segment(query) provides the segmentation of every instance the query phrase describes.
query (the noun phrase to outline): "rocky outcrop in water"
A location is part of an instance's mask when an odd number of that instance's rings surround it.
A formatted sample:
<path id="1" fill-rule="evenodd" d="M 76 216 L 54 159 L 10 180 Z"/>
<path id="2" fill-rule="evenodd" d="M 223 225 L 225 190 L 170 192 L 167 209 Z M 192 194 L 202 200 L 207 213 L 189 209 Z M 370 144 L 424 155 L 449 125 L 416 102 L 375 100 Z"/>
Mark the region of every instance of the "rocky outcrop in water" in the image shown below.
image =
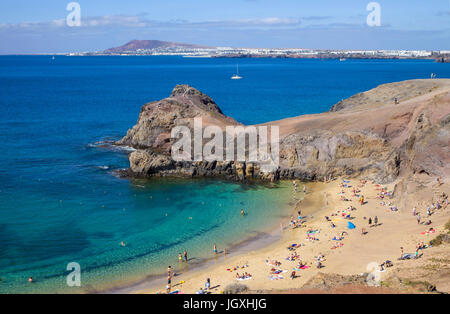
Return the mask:
<path id="1" fill-rule="evenodd" d="M 192 128 L 193 117 L 203 117 L 204 126 L 215 125 L 224 128 L 229 125 L 240 125 L 234 120 L 225 116 L 217 105 L 210 97 L 187 85 L 178 85 L 169 98 L 143 105 L 138 122 L 117 145 L 128 145 L 138 149 L 130 155 L 130 168 L 125 175 L 142 177 L 163 176 L 205 177 L 221 177 L 241 181 L 252 179 L 272 180 L 281 179 L 321 180 L 325 177 L 348 176 L 359 176 L 385 183 L 393 181 L 399 176 L 418 172 L 436 176 L 448 176 L 450 172 L 449 140 L 450 136 L 450 80 L 414 80 L 383 85 L 367 92 L 358 94 L 333 106 L 330 112 L 297 117 L 269 123 L 267 125 L 280 127 L 280 160 L 279 167 L 269 172 L 263 171 L 260 165 L 254 162 L 214 161 L 174 161 L 169 154 L 174 141 L 169 134 L 173 126 L 182 125 Z M 393 102 L 396 97 L 399 103 Z"/>

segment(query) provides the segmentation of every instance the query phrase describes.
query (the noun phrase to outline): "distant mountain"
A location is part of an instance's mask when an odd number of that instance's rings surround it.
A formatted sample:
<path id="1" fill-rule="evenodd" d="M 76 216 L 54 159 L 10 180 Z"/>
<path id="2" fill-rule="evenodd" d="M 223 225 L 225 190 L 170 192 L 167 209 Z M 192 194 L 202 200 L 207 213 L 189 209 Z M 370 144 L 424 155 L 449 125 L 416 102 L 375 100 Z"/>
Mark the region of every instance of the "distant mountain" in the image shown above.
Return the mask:
<path id="1" fill-rule="evenodd" d="M 181 43 L 162 41 L 156 40 L 132 40 L 126 44 L 121 46 L 108 49 L 103 52 L 112 54 L 130 52 L 134 52 L 141 49 L 147 50 L 156 49 L 179 48 L 193 49 L 198 48 L 204 48 L 202 49 L 210 48 L 214 48 L 212 47 L 202 46 L 198 45 Z"/>

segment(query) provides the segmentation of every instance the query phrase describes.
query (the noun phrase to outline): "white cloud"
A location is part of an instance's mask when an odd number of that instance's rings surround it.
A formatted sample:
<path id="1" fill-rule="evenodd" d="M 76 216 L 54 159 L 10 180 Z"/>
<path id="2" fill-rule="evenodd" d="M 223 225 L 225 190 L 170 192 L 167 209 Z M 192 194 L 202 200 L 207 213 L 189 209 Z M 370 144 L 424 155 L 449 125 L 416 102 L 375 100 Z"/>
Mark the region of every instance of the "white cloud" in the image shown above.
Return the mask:
<path id="1" fill-rule="evenodd" d="M 217 20 L 194 22 L 185 20 L 159 21 L 146 19 L 143 15 L 109 15 L 111 16 L 89 17 L 82 17 L 81 22 L 81 28 L 90 28 L 112 26 L 116 26 L 132 28 L 152 27 L 175 28 L 185 27 L 190 28 L 210 26 L 235 28 L 236 27 L 250 27 L 269 26 L 273 27 L 286 26 L 297 26 L 301 24 L 300 18 L 289 18 L 271 17 L 255 19 Z M 28 22 L 13 24 L 0 24 L 0 28 L 12 30 L 31 30 L 35 31 L 40 29 L 51 28 L 62 28 L 67 27 L 65 19 L 59 19 L 48 22 Z"/>

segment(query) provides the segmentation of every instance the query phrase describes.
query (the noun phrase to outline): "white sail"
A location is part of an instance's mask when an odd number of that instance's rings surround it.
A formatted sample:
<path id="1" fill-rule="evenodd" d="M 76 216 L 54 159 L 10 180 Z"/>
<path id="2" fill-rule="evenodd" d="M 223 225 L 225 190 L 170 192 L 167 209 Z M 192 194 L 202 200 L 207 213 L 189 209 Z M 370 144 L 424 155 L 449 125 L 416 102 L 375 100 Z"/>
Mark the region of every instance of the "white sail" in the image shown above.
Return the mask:
<path id="1" fill-rule="evenodd" d="M 232 80 L 235 80 L 242 79 L 241 75 L 240 77 L 239 74 L 239 69 L 237 64 L 237 70 L 236 74 L 231 77 Z"/>

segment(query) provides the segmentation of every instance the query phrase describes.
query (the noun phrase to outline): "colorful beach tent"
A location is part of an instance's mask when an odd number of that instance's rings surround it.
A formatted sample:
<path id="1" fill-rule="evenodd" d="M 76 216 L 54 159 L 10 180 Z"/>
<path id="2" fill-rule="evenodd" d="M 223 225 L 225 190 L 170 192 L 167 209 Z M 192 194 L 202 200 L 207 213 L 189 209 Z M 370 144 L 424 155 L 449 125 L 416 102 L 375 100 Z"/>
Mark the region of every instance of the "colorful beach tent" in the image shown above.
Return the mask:
<path id="1" fill-rule="evenodd" d="M 348 223 L 348 228 L 351 229 L 355 229 L 356 227 L 353 223 L 349 222 Z"/>

